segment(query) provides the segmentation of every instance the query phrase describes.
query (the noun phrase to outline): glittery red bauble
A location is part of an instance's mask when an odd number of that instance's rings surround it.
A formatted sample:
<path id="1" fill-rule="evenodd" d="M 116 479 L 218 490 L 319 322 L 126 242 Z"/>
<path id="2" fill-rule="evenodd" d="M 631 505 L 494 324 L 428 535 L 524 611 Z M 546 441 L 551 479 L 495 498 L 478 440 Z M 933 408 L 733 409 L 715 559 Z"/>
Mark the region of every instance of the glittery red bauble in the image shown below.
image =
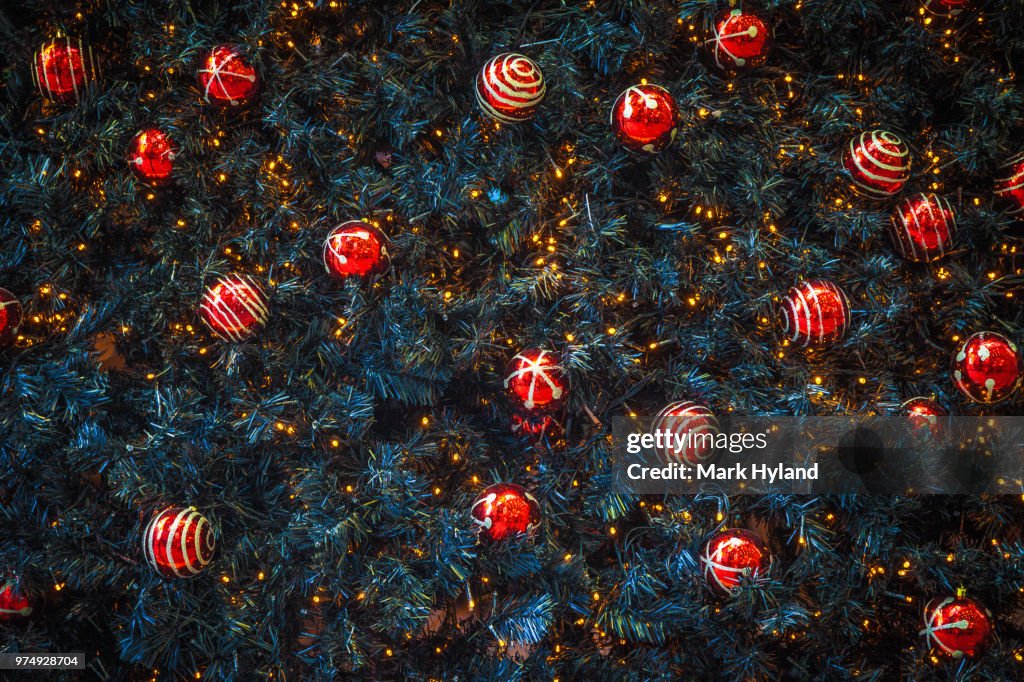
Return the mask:
<path id="1" fill-rule="evenodd" d="M 763 577 L 770 568 L 771 560 L 769 548 L 755 533 L 741 529 L 728 529 L 715 533 L 705 544 L 702 551 L 701 560 L 707 584 L 714 589 L 727 593 L 734 591 L 740 584 L 742 575 L 751 578 Z"/>
<path id="2" fill-rule="evenodd" d="M 999 173 L 1000 177 L 995 182 L 995 195 L 1009 207 L 1010 214 L 1019 214 L 1024 213 L 1024 152 L 1011 158 Z"/>
<path id="3" fill-rule="evenodd" d="M 33 608 L 27 597 L 21 589 L 16 580 L 12 579 L 0 579 L 0 622 L 14 620 L 32 615 Z"/>
<path id="4" fill-rule="evenodd" d="M 128 158 L 131 168 L 142 181 L 152 184 L 159 184 L 168 180 L 172 172 L 175 155 L 174 149 L 167 135 L 159 129 L 151 128 L 140 131 L 131 141 Z"/>
<path id="5" fill-rule="evenodd" d="M 243 104 L 250 100 L 258 90 L 260 81 L 257 72 L 240 50 L 230 45 L 219 45 L 211 50 L 203 60 L 199 73 L 199 82 L 205 99 L 208 103 L 233 106 Z"/>
<path id="6" fill-rule="evenodd" d="M 143 549 L 146 560 L 155 570 L 165 577 L 190 578 L 201 572 L 211 561 L 215 547 L 215 540 L 211 523 L 193 507 L 170 507 L 152 517 L 143 534 Z"/>
<path id="7" fill-rule="evenodd" d="M 1022 360 L 1016 344 L 1000 333 L 984 331 L 973 334 L 962 343 L 953 359 L 951 369 L 953 380 L 958 389 L 967 397 L 975 402 L 989 404 L 999 402 L 1011 396 L 1017 389 L 1021 381 L 1022 371 Z"/>
<path id="8" fill-rule="evenodd" d="M 618 141 L 630 152 L 656 153 L 661 151 L 673 141 L 676 135 L 680 119 L 678 107 L 672 95 L 665 89 L 657 85 L 641 84 L 629 88 L 619 95 L 612 108 L 611 117 L 611 126 Z"/>
<path id="9" fill-rule="evenodd" d="M 843 164 L 852 182 L 851 186 L 854 191 L 868 198 L 883 199 L 894 195 L 901 190 L 910 176 L 910 161 L 909 150 L 905 143 L 895 134 L 881 130 L 872 130 L 861 134 L 851 139 L 843 155 Z"/>
<path id="10" fill-rule="evenodd" d="M 991 616 L 988 610 L 972 598 L 963 596 L 961 591 L 961 596 L 932 599 L 924 608 L 924 627 L 919 634 L 925 636 L 930 645 L 955 658 L 972 657 L 981 653 L 991 642 L 993 631 Z"/>
<path id="11" fill-rule="evenodd" d="M 540 506 L 537 500 L 520 485 L 509 483 L 498 483 L 488 487 L 478 496 L 471 509 L 472 520 L 478 525 L 480 536 L 489 541 L 499 541 L 520 533 L 532 534 L 540 523 Z"/>
<path id="12" fill-rule="evenodd" d="M 717 419 L 710 409 L 693 401 L 677 401 L 668 405 L 657 414 L 653 423 L 652 432 L 664 432 L 671 441 L 666 443 L 666 447 L 659 451 L 659 455 L 665 463 L 676 462 L 690 464 L 704 463 L 714 456 L 714 438 L 720 432 Z M 677 444 L 682 446 L 676 450 Z"/>
<path id="13" fill-rule="evenodd" d="M 204 294 L 200 309 L 203 321 L 216 335 L 226 340 L 238 342 L 248 338 L 265 325 L 269 317 L 269 304 L 267 296 L 254 280 L 246 275 L 231 274 L 219 278 Z"/>
<path id="14" fill-rule="evenodd" d="M 323 247 L 323 259 L 326 270 L 332 275 L 339 278 L 355 277 L 365 277 L 385 272 L 390 264 L 390 257 L 387 250 L 387 238 L 379 229 L 363 221 L 354 220 L 346 222 L 334 228 L 325 240 Z"/>
<path id="15" fill-rule="evenodd" d="M 934 400 L 926 397 L 915 397 L 905 401 L 900 407 L 899 413 L 906 416 L 910 424 L 910 429 L 912 433 L 923 436 L 927 436 L 933 439 L 940 439 L 944 432 L 944 418 L 948 417 L 948 411 Z"/>
<path id="16" fill-rule="evenodd" d="M 62 36 L 45 43 L 34 53 L 32 73 L 33 81 L 41 94 L 52 101 L 67 104 L 79 101 L 89 84 L 98 79 L 98 70 L 91 48 L 80 40 Z"/>
<path id="17" fill-rule="evenodd" d="M 513 409 L 526 416 L 533 417 L 545 414 L 554 414 L 564 405 L 568 391 L 568 381 L 557 355 L 549 351 L 536 348 L 529 348 L 522 351 L 511 360 L 506 370 L 504 385 Z"/>
<path id="18" fill-rule="evenodd" d="M 925 10 L 935 15 L 952 17 L 960 14 L 969 3 L 969 0 L 924 0 L 923 5 Z"/>
<path id="19" fill-rule="evenodd" d="M 849 329 L 851 322 L 850 304 L 844 292 L 833 281 L 820 280 L 806 280 L 790 289 L 781 306 L 782 326 L 784 335 L 794 344 L 805 347 L 830 345 L 842 339 Z"/>
<path id="20" fill-rule="evenodd" d="M 496 120 L 508 123 L 515 123 L 529 119 L 533 116 L 546 94 L 546 86 L 543 75 L 536 63 L 524 55 L 513 53 L 504 53 L 492 58 L 484 66 L 476 79 L 476 98 L 480 106 L 485 113 Z"/>
<path id="21" fill-rule="evenodd" d="M 511 431 L 515 434 L 523 436 L 531 441 L 536 442 L 546 439 L 550 442 L 560 439 L 564 434 L 564 430 L 561 424 L 551 415 L 540 415 L 536 417 L 525 416 L 513 413 L 510 418 Z"/>
<path id="22" fill-rule="evenodd" d="M 919 194 L 901 201 L 892 216 L 889 227 L 890 237 L 895 250 L 908 260 L 916 262 L 927 262 L 941 258 L 952 248 L 956 232 L 956 221 L 954 211 L 949 201 L 943 197 L 932 194 Z"/>
<path id="23" fill-rule="evenodd" d="M 761 65 L 766 61 L 772 45 L 772 30 L 760 17 L 750 11 L 739 9 L 724 10 L 717 16 L 713 25 L 713 36 L 705 42 L 711 47 L 712 55 L 717 66 L 728 71 L 735 71 L 752 68 Z"/>
<path id="24" fill-rule="evenodd" d="M 20 301 L 9 291 L 0 287 L 0 347 L 11 345 L 15 340 L 23 319 L 23 310 Z"/>

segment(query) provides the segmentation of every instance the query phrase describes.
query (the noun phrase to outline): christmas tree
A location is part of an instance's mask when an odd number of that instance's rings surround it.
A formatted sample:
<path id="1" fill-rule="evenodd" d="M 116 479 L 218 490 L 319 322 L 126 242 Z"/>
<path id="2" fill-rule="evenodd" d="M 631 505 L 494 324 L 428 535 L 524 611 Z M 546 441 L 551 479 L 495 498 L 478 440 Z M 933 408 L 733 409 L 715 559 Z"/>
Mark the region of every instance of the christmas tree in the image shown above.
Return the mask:
<path id="1" fill-rule="evenodd" d="M 83 653 L 84 665 L 61 679 L 602 679 L 941 679 L 1004 680 L 1024 678 L 1024 496 L 987 494 L 643 495 L 615 489 L 613 419 L 650 418 L 678 400 L 700 415 L 816 416 L 898 414 L 910 398 L 922 414 L 1015 416 L 1024 405 L 1019 385 L 1024 179 L 1024 3 L 1017 0 L 852 0 L 499 2 L 5 1 L 0 8 L 3 53 L 0 295 L 0 651 Z M 740 576 L 716 573 L 705 558 L 722 538 L 744 543 L 750 562 Z M 1009 352 L 1017 373 L 985 374 L 984 361 Z"/>

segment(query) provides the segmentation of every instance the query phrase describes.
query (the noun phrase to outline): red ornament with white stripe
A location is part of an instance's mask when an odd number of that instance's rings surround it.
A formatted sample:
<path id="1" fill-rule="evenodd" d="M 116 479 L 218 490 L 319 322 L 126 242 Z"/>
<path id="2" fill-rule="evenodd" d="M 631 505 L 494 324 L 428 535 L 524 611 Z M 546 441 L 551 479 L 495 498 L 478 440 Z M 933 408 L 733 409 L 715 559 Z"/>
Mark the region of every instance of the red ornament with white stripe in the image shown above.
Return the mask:
<path id="1" fill-rule="evenodd" d="M 914 397 L 903 402 L 898 412 L 907 417 L 911 432 L 917 435 L 929 437 L 933 439 L 938 439 L 944 434 L 944 418 L 948 417 L 949 412 L 935 400 L 925 397 Z"/>
<path id="2" fill-rule="evenodd" d="M 724 11 L 717 16 L 713 23 L 713 35 L 704 43 L 710 46 L 715 63 L 718 67 L 730 72 L 754 68 L 766 62 L 772 46 L 772 30 L 762 18 L 749 11 L 737 8 Z"/>
<path id="3" fill-rule="evenodd" d="M 782 328 L 784 336 L 792 343 L 803 347 L 831 345 L 839 341 L 846 335 L 851 323 L 851 310 L 847 296 L 839 286 L 829 280 L 817 279 L 804 281 L 790 289 L 781 306 Z"/>
<path id="4" fill-rule="evenodd" d="M 170 140 L 164 132 L 155 128 L 149 128 L 141 131 L 133 138 L 129 148 L 128 160 L 131 168 L 138 178 L 144 182 L 155 185 L 162 184 L 169 179 L 174 166 L 175 152 Z"/>
<path id="5" fill-rule="evenodd" d="M 951 17 L 958 16 L 969 3 L 969 0 L 924 0 L 923 5 L 924 10 L 936 16 Z"/>
<path id="6" fill-rule="evenodd" d="M 519 485 L 512 483 L 498 483 L 488 487 L 477 497 L 471 508 L 471 518 L 478 527 L 480 537 L 489 542 L 500 541 L 521 533 L 532 535 L 539 525 L 541 518 L 540 506 L 536 498 Z"/>
<path id="7" fill-rule="evenodd" d="M 546 440 L 550 443 L 561 439 L 564 435 L 564 428 L 552 415 L 541 415 L 534 418 L 513 413 L 510 418 L 511 433 L 523 436 L 533 443 L 537 443 Z"/>
<path id="8" fill-rule="evenodd" d="M 868 198 L 883 199 L 897 194 L 904 186 L 910 176 L 911 161 L 908 147 L 897 135 L 883 130 L 866 131 L 851 139 L 844 152 L 842 162 L 852 182 L 851 187 L 857 193 Z"/>
<path id="9" fill-rule="evenodd" d="M 325 240 L 323 247 L 323 262 L 328 273 L 338 278 L 359 277 L 367 277 L 385 272 L 390 264 L 390 257 L 387 250 L 387 238 L 380 230 L 366 222 L 356 220 L 346 222 L 334 228 Z"/>
<path id="10" fill-rule="evenodd" d="M 770 550 L 761 538 L 749 531 L 742 529 L 726 529 L 716 533 L 708 539 L 702 550 L 701 561 L 706 582 L 714 590 L 728 594 L 733 592 L 740 586 L 742 578 L 755 579 L 765 577 L 771 565 Z"/>
<path id="11" fill-rule="evenodd" d="M 657 414 L 653 422 L 652 431 L 656 433 L 661 432 L 665 446 L 658 453 L 665 463 L 675 462 L 689 464 L 704 463 L 714 456 L 714 439 L 719 433 L 719 425 L 716 417 L 710 409 L 694 401 L 677 401 L 668 405 Z"/>
<path id="12" fill-rule="evenodd" d="M 1008 206 L 1009 213 L 1013 215 L 1024 214 L 1024 152 L 1011 158 L 1004 166 L 1000 172 L 1000 177 L 996 180 L 994 194 Z"/>
<path id="13" fill-rule="evenodd" d="M 63 104 L 70 104 L 79 101 L 90 84 L 98 80 L 99 72 L 91 47 L 79 39 L 67 37 L 59 37 L 44 43 L 34 54 L 31 74 L 36 87 L 43 96 L 51 101 Z"/>
<path id="14" fill-rule="evenodd" d="M 620 94 L 613 105 L 611 113 L 611 126 L 618 141 L 630 152 L 657 153 L 666 148 L 675 138 L 680 120 L 678 105 L 669 91 L 659 86 L 651 84 L 641 84 L 628 88 Z"/>
<path id="15" fill-rule="evenodd" d="M 967 398 L 979 403 L 990 404 L 999 402 L 1013 395 L 1021 383 L 1022 371 L 1022 359 L 1016 344 L 1005 336 L 996 332 L 982 331 L 971 335 L 961 344 L 953 358 L 951 369 L 952 378 L 956 386 Z"/>
<path id="16" fill-rule="evenodd" d="M 254 280 L 246 275 L 230 274 L 218 279 L 204 294 L 200 308 L 202 320 L 216 335 L 225 340 L 238 342 L 249 338 L 265 325 L 269 318 L 269 302 L 267 296 Z"/>
<path id="17" fill-rule="evenodd" d="M 22 618 L 26 618 L 32 614 L 33 608 L 27 596 L 21 588 L 18 580 L 12 576 L 8 578 L 0 578 L 0 622 L 16 620 Z"/>
<path id="18" fill-rule="evenodd" d="M 903 200 L 892 215 L 889 228 L 890 235 L 893 246 L 900 255 L 908 260 L 916 262 L 926 262 L 940 259 L 952 248 L 956 232 L 956 224 L 955 213 L 949 201 L 943 197 L 932 194 L 919 194 Z"/>
<path id="19" fill-rule="evenodd" d="M 550 351 L 537 348 L 528 348 L 516 355 L 508 364 L 504 386 L 512 407 L 516 411 L 526 416 L 535 418 L 541 415 L 555 414 L 564 404 L 568 393 L 568 380 L 557 355 Z"/>
<path id="20" fill-rule="evenodd" d="M 143 549 L 146 560 L 157 572 L 166 577 L 177 578 L 190 578 L 200 573 L 212 560 L 215 547 L 215 537 L 211 523 L 194 507 L 170 507 L 155 515 L 146 527 L 143 534 Z"/>
<path id="21" fill-rule="evenodd" d="M 959 588 L 956 597 L 937 598 L 930 601 L 924 608 L 924 627 L 918 634 L 925 636 L 929 645 L 954 658 L 973 657 L 983 652 L 992 641 L 993 633 L 992 617 L 989 611 L 977 601 L 966 596 L 966 590 Z"/>
<path id="22" fill-rule="evenodd" d="M 476 79 L 476 98 L 481 108 L 488 116 L 505 123 L 517 123 L 532 118 L 546 95 L 546 84 L 542 73 L 537 64 L 527 57 L 516 53 L 504 53 L 490 59 L 481 70 Z"/>
<path id="23" fill-rule="evenodd" d="M 23 320 L 23 310 L 20 301 L 8 290 L 0 288 L 0 347 L 8 346 L 14 343 Z"/>
<path id="24" fill-rule="evenodd" d="M 205 101 L 212 104 L 232 106 L 246 104 L 259 90 L 260 81 L 258 73 L 241 51 L 233 45 L 217 45 L 204 57 L 198 76 Z"/>

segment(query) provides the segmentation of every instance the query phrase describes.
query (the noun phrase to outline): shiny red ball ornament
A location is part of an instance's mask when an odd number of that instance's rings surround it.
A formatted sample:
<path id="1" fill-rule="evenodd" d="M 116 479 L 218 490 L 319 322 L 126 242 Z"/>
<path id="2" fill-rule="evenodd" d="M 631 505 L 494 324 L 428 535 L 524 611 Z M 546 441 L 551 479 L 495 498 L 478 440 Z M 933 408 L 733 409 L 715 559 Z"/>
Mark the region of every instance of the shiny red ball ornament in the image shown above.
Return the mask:
<path id="1" fill-rule="evenodd" d="M 924 0 L 923 7 L 926 11 L 936 16 L 953 17 L 959 15 L 966 7 L 969 3 L 969 0 Z"/>
<path id="2" fill-rule="evenodd" d="M 11 621 L 30 616 L 33 611 L 33 606 L 15 578 L 9 578 L 0 580 L 0 622 Z"/>
<path id="3" fill-rule="evenodd" d="M 1011 215 L 1024 214 L 1024 152 L 1011 158 L 1001 170 L 1000 175 L 995 184 L 995 195 L 1007 205 Z"/>
<path id="4" fill-rule="evenodd" d="M 481 70 L 476 80 L 476 99 L 481 108 L 488 116 L 505 123 L 517 123 L 532 118 L 546 95 L 546 84 L 542 73 L 537 64 L 527 57 L 516 53 L 504 53 L 490 59 Z"/>
<path id="5" fill-rule="evenodd" d="M 204 58 L 198 75 L 204 98 L 207 103 L 219 105 L 235 106 L 247 103 L 257 92 L 260 84 L 259 75 L 249 61 L 239 49 L 231 45 L 217 45 Z"/>
<path id="6" fill-rule="evenodd" d="M 669 91 L 659 86 L 650 84 L 641 84 L 629 88 L 619 95 L 612 108 L 611 117 L 611 126 L 618 141 L 629 151 L 637 153 L 657 153 L 666 148 L 675 138 L 680 120 L 678 105 Z"/>
<path id="7" fill-rule="evenodd" d="M 7 289 L 0 288 L 0 347 L 8 346 L 14 343 L 23 320 L 23 310 L 20 301 Z"/>
<path id="8" fill-rule="evenodd" d="M 479 526 L 478 530 L 481 537 L 488 541 L 500 541 L 521 533 L 533 534 L 540 523 L 541 516 L 539 502 L 520 485 L 509 483 L 499 483 L 487 487 L 477 498 L 471 507 L 471 515 L 474 522 Z"/>
<path id="9" fill-rule="evenodd" d="M 535 443 L 545 439 L 549 442 L 556 441 L 564 436 L 564 428 L 552 415 L 540 415 L 536 417 L 531 417 L 513 413 L 510 418 L 511 433 L 522 436 Z"/>
<path id="10" fill-rule="evenodd" d="M 765 576 L 770 568 L 771 560 L 770 550 L 761 538 L 752 532 L 742 529 L 726 529 L 716 533 L 708 539 L 702 550 L 701 561 L 706 581 L 711 588 L 727 594 L 737 590 L 743 576 L 753 579 Z"/>
<path id="11" fill-rule="evenodd" d="M 897 207 L 890 220 L 889 233 L 894 248 L 905 259 L 915 262 L 928 262 L 941 258 L 952 248 L 956 232 L 956 224 L 955 213 L 949 201 L 943 197 L 932 194 L 922 193 L 903 200 Z"/>
<path id="12" fill-rule="evenodd" d="M 766 61 L 772 46 L 772 30 L 764 20 L 756 14 L 739 8 L 722 11 L 713 22 L 713 36 L 705 43 L 710 46 L 715 64 L 720 68 L 732 72 L 757 67 Z"/>
<path id="13" fill-rule="evenodd" d="M 907 400 L 900 405 L 899 413 L 907 417 L 910 426 L 910 430 L 913 434 L 929 437 L 936 440 L 941 438 L 945 429 L 944 419 L 949 416 L 949 412 L 935 400 L 925 397 L 915 397 Z"/>
<path id="14" fill-rule="evenodd" d="M 532 418 L 553 414 L 563 407 L 568 394 L 568 380 L 556 354 L 550 351 L 537 348 L 528 348 L 517 354 L 507 366 L 504 386 L 512 407 L 518 413 Z"/>
<path id="15" fill-rule="evenodd" d="M 842 162 L 851 181 L 851 188 L 857 193 L 868 198 L 877 199 L 885 199 L 898 193 L 909 179 L 911 162 L 908 147 L 897 135 L 883 130 L 866 131 L 851 139 L 844 152 Z"/>
<path id="16" fill-rule="evenodd" d="M 662 433 L 665 447 L 660 449 L 658 454 L 665 463 L 677 462 L 687 464 L 704 463 L 713 457 L 715 452 L 714 439 L 719 433 L 719 426 L 717 418 L 709 408 L 693 401 L 677 401 L 668 405 L 657 414 L 653 422 L 652 433 Z"/>
<path id="17" fill-rule="evenodd" d="M 174 148 L 168 136 L 161 130 L 154 128 L 139 131 L 130 143 L 128 158 L 131 168 L 138 178 L 144 182 L 155 185 L 162 184 L 170 178 L 173 169 L 175 156 Z"/>
<path id="18" fill-rule="evenodd" d="M 170 578 L 190 578 L 200 573 L 211 562 L 215 547 L 215 539 L 213 529 L 209 521 L 194 507 L 170 507 L 155 515 L 146 527 L 143 534 L 143 551 L 147 562 L 160 574 Z"/>
<path id="19" fill-rule="evenodd" d="M 363 221 L 355 220 L 343 223 L 332 230 L 323 244 L 323 260 L 327 272 L 336 278 L 367 277 L 385 272 L 390 264 L 390 258 L 387 248 L 388 239 L 379 229 Z"/>
<path id="20" fill-rule="evenodd" d="M 253 335 L 266 324 L 269 318 L 269 302 L 267 296 L 254 280 L 246 275 L 230 274 L 218 279 L 204 294 L 200 308 L 202 320 L 213 333 L 225 340 L 237 342 L 245 340 Z"/>
<path id="21" fill-rule="evenodd" d="M 790 289 L 781 306 L 782 328 L 784 334 L 792 343 L 803 347 L 832 345 L 844 338 L 851 324 L 851 310 L 847 296 L 839 286 L 828 280 L 817 279 L 804 281 Z"/>
<path id="22" fill-rule="evenodd" d="M 962 588 L 957 591 L 957 596 L 932 599 L 924 608 L 924 627 L 919 634 L 926 637 L 928 644 L 955 658 L 973 657 L 983 652 L 992 641 L 993 633 L 992 617 L 989 611 L 977 601 L 964 595 L 966 591 Z"/>
<path id="23" fill-rule="evenodd" d="M 32 79 L 37 89 L 46 99 L 63 104 L 70 104 L 79 101 L 90 84 L 98 80 L 99 70 L 90 47 L 77 38 L 61 37 L 45 42 L 33 55 Z"/>
<path id="24" fill-rule="evenodd" d="M 989 404 L 1000 402 L 1014 394 L 1020 384 L 1023 370 L 1021 355 L 1016 344 L 1005 336 L 996 332 L 982 331 L 971 335 L 961 344 L 953 358 L 951 369 L 952 377 L 956 387 L 968 398 L 978 403 Z"/>

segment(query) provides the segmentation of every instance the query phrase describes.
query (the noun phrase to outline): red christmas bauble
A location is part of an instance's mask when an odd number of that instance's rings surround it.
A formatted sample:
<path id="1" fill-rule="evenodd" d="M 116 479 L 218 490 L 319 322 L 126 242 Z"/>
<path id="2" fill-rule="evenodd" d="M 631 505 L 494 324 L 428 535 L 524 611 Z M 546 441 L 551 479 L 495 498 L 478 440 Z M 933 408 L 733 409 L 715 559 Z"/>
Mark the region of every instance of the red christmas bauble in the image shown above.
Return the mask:
<path id="1" fill-rule="evenodd" d="M 728 71 L 735 71 L 752 68 L 761 65 L 766 61 L 772 47 L 772 30 L 761 17 L 749 11 L 741 9 L 724 10 L 713 22 L 713 36 L 705 43 L 711 46 L 713 58 L 717 66 Z"/>
<path id="2" fill-rule="evenodd" d="M 993 628 L 989 611 L 974 599 L 965 596 L 961 589 L 956 597 L 937 598 L 930 601 L 924 608 L 924 627 L 919 634 L 925 636 L 930 645 L 955 658 L 972 657 L 981 653 L 992 642 Z"/>
<path id="3" fill-rule="evenodd" d="M 665 463 L 676 462 L 690 464 L 704 463 L 714 456 L 714 439 L 720 431 L 717 419 L 710 409 L 693 401 L 678 401 L 670 404 L 661 410 L 654 419 L 652 431 L 664 433 L 663 437 L 672 439 L 659 451 L 659 455 Z"/>
<path id="4" fill-rule="evenodd" d="M 531 417 L 547 414 L 554 414 L 564 405 L 568 391 L 568 381 L 557 355 L 550 351 L 537 348 L 529 348 L 522 351 L 511 360 L 506 370 L 504 386 L 513 409 L 521 414 Z"/>
<path id="5" fill-rule="evenodd" d="M 956 232 L 956 222 L 954 210 L 948 200 L 940 196 L 922 193 L 903 200 L 892 215 L 889 227 L 889 232 L 893 246 L 900 255 L 908 260 L 916 262 L 926 262 L 936 260 L 942 257 L 952 248 Z"/>
<path id="6" fill-rule="evenodd" d="M 540 522 L 540 506 L 537 500 L 521 486 L 513 483 L 499 483 L 487 487 L 477 498 L 471 508 L 472 519 L 479 527 L 480 536 L 489 541 L 499 541 L 520 533 L 533 534 Z"/>
<path id="7" fill-rule="evenodd" d="M 618 141 L 628 150 L 632 152 L 656 153 L 661 151 L 673 141 L 677 133 L 680 117 L 677 103 L 671 94 L 665 89 L 659 86 L 650 84 L 641 84 L 629 88 L 619 95 L 612 108 L 611 117 L 611 126 Z"/>
<path id="8" fill-rule="evenodd" d="M 1009 213 L 1014 214 L 1024 213 L 1024 152 L 1013 157 L 1008 161 L 1000 172 L 1000 176 L 995 183 L 995 195 L 1009 206 Z"/>
<path id="9" fill-rule="evenodd" d="M 68 37 L 61 37 L 46 42 L 34 53 L 32 73 L 33 81 L 40 93 L 49 100 L 64 104 L 74 103 L 80 100 L 87 87 L 98 79 L 99 72 L 91 48 L 80 40 Z"/>
<path id="10" fill-rule="evenodd" d="M 852 182 L 851 188 L 859 194 L 868 198 L 883 199 L 894 195 L 901 190 L 910 176 L 910 159 L 909 150 L 905 143 L 895 134 L 880 129 L 862 133 L 851 140 L 843 154 L 843 164 Z"/>
<path id="11" fill-rule="evenodd" d="M 839 341 L 846 335 L 851 323 L 851 313 L 849 301 L 842 289 L 831 281 L 818 279 L 804 281 L 790 289 L 781 306 L 782 326 L 784 335 L 793 343 L 804 347 L 811 346 L 827 346 Z"/>
<path id="12" fill-rule="evenodd" d="M 523 436 L 535 443 L 546 438 L 549 442 L 559 440 L 564 434 L 564 430 L 561 424 L 551 415 L 541 415 L 533 417 L 513 413 L 510 418 L 510 424 L 512 433 Z"/>
<path id="13" fill-rule="evenodd" d="M 907 417 L 910 424 L 910 429 L 912 433 L 936 439 L 940 439 L 944 432 L 944 418 L 948 417 L 949 412 L 935 400 L 925 397 L 914 397 L 903 402 L 898 412 Z"/>
<path id="14" fill-rule="evenodd" d="M 716 533 L 707 540 L 702 551 L 701 560 L 707 584 L 714 589 L 727 593 L 733 592 L 740 584 L 742 576 L 756 578 L 765 576 L 771 565 L 771 557 L 769 548 L 760 537 L 749 531 L 742 529 L 726 529 Z"/>
<path id="15" fill-rule="evenodd" d="M 33 607 L 15 578 L 0 579 L 0 622 L 29 617 L 33 611 Z"/>
<path id="16" fill-rule="evenodd" d="M 387 238 L 380 230 L 366 222 L 354 220 L 344 223 L 334 228 L 325 240 L 323 247 L 323 259 L 326 270 L 335 277 L 344 278 L 355 276 L 366 277 L 385 272 L 390 264 L 390 257 L 387 250 Z"/>
<path id="17" fill-rule="evenodd" d="M 996 332 L 982 331 L 971 335 L 961 344 L 952 361 L 951 373 L 956 387 L 968 398 L 976 402 L 988 404 L 999 402 L 1011 396 L 1017 389 L 1020 383 L 1023 369 L 1021 356 L 1015 343 L 1005 336 Z"/>
<path id="18" fill-rule="evenodd" d="M 199 82 L 206 102 L 221 105 L 241 105 L 249 101 L 257 92 L 260 84 L 259 75 L 249 61 L 239 49 L 230 45 L 218 45 L 208 52 L 203 60 L 199 73 Z"/>
<path id="19" fill-rule="evenodd" d="M 516 53 L 504 53 L 490 59 L 481 70 L 476 80 L 476 98 L 481 108 L 488 116 L 505 123 L 516 123 L 532 118 L 545 96 L 546 88 L 544 77 L 537 64 L 527 57 Z"/>
<path id="20" fill-rule="evenodd" d="M 939 16 L 953 17 L 960 14 L 968 4 L 970 0 L 924 0 L 923 4 L 923 8 L 932 14 Z"/>
<path id="21" fill-rule="evenodd" d="M 190 578 L 200 573 L 211 561 L 215 547 L 215 539 L 213 529 L 209 521 L 194 507 L 170 507 L 152 517 L 143 534 L 143 549 L 146 560 L 157 572 L 166 577 Z"/>
<path id="22" fill-rule="evenodd" d="M 169 179 L 174 166 L 175 152 L 170 140 L 164 132 L 155 128 L 141 130 L 132 140 L 129 149 L 129 162 L 132 169 L 140 180 L 152 184 L 160 184 Z"/>
<path id="23" fill-rule="evenodd" d="M 23 310 L 20 301 L 8 290 L 0 288 L 0 347 L 11 345 L 15 340 L 23 319 Z"/>
<path id="24" fill-rule="evenodd" d="M 267 296 L 254 280 L 246 275 L 230 274 L 218 279 L 204 294 L 200 308 L 203 321 L 212 332 L 223 339 L 236 342 L 245 340 L 254 334 L 265 325 L 269 318 L 269 302 Z"/>

